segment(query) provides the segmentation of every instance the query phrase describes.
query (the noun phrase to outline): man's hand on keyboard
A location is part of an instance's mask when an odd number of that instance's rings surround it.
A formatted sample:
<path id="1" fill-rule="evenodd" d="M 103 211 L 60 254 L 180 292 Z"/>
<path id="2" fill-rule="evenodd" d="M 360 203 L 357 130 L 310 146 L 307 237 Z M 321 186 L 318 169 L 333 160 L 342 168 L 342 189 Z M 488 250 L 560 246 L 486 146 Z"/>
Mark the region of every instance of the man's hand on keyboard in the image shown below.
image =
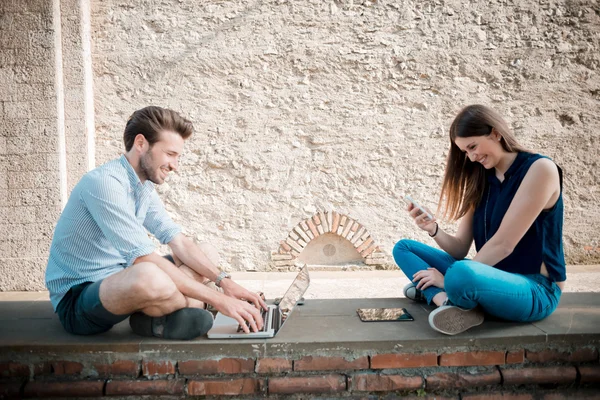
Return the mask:
<path id="1" fill-rule="evenodd" d="M 260 310 L 262 308 L 267 310 L 267 306 L 263 298 L 258 294 L 250 291 L 246 289 L 239 285 L 231 279 L 225 279 L 221 281 L 221 287 L 226 295 L 242 300 L 246 300 L 254 304 L 255 307 Z"/>
<path id="2" fill-rule="evenodd" d="M 219 304 L 214 305 L 216 309 L 225 315 L 235 319 L 242 327 L 245 333 L 256 332 L 262 329 L 264 322 L 261 315 L 261 311 L 251 304 L 245 301 L 239 300 L 222 294 Z"/>

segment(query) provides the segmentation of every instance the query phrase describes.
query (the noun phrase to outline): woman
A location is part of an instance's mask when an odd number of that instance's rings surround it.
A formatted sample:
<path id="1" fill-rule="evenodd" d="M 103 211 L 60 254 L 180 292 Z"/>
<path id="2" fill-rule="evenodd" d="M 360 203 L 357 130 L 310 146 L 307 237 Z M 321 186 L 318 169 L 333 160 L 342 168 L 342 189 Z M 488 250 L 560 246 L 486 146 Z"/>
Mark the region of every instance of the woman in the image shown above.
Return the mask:
<path id="1" fill-rule="evenodd" d="M 550 315 L 558 305 L 566 277 L 562 239 L 563 209 L 561 169 L 549 158 L 528 152 L 518 143 L 501 116 L 489 108 L 481 105 L 472 105 L 465 108 L 457 115 L 450 128 L 450 149 L 440 199 L 445 201 L 444 215 L 453 220 L 462 219 L 455 236 L 442 231 L 434 218 L 429 218 L 413 204 L 409 204 L 408 210 L 418 226 L 429 234 L 443 251 L 411 240 L 402 240 L 396 244 L 393 254 L 396 262 L 412 282 L 404 288 L 405 296 L 417 301 L 432 302 L 439 306 L 429 315 L 429 323 L 434 330 L 450 335 L 457 334 L 482 323 L 485 313 L 511 321 L 537 321 Z M 473 260 L 464 259 L 474 239 L 477 253 Z"/>

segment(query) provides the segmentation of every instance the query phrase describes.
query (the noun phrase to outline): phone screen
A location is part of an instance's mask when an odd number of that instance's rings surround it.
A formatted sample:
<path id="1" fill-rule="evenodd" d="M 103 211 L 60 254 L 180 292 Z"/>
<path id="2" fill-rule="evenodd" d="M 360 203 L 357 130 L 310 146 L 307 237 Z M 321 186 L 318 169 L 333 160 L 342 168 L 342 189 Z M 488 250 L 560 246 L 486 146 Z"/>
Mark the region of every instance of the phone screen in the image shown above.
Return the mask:
<path id="1" fill-rule="evenodd" d="M 370 308 L 366 309 L 358 309 L 357 312 L 360 319 L 364 322 L 387 321 L 414 321 L 414 318 L 409 314 L 405 308 Z"/>

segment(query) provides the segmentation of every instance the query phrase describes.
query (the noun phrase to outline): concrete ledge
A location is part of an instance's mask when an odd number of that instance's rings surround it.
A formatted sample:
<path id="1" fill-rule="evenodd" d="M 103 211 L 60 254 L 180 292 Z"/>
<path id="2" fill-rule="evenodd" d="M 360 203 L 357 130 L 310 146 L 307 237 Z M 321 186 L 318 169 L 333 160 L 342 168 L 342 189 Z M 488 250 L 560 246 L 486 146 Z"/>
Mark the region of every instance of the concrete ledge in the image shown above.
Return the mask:
<path id="1" fill-rule="evenodd" d="M 512 323 L 491 320 L 461 335 L 451 337 L 439 334 L 428 327 L 427 316 L 431 308 L 401 298 L 383 299 L 309 300 L 297 309 L 275 338 L 258 340 L 211 340 L 200 338 L 186 342 L 142 338 L 132 334 L 126 321 L 104 334 L 88 337 L 65 334 L 48 301 L 20 301 L 0 302 L 0 397 L 17 397 L 133 395 L 167 394 L 185 396 L 230 394 L 249 398 L 278 396 L 291 393 L 334 394 L 341 397 L 374 395 L 381 392 L 420 395 L 431 394 L 466 398 L 481 390 L 493 397 L 497 395 L 533 393 L 550 398 L 592 398 L 600 386 L 600 297 L 594 293 L 564 293 L 558 310 L 546 320 L 534 323 Z M 415 318 L 415 322 L 390 322 L 364 323 L 359 320 L 355 310 L 362 307 L 406 307 Z M 546 393 L 540 390 L 549 386 L 554 390 Z"/>

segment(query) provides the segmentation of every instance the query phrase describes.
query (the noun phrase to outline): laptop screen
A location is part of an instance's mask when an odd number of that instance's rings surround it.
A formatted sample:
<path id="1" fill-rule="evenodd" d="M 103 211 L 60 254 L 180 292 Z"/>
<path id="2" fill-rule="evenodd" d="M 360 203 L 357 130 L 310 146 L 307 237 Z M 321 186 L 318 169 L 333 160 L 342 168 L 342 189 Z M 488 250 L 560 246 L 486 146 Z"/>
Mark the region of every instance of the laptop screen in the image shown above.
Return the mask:
<path id="1" fill-rule="evenodd" d="M 306 291 L 310 283 L 310 279 L 307 266 L 305 264 L 301 269 L 292 284 L 288 289 L 279 304 L 279 308 L 282 316 L 282 323 L 291 312 L 298 301 L 299 301 Z"/>

